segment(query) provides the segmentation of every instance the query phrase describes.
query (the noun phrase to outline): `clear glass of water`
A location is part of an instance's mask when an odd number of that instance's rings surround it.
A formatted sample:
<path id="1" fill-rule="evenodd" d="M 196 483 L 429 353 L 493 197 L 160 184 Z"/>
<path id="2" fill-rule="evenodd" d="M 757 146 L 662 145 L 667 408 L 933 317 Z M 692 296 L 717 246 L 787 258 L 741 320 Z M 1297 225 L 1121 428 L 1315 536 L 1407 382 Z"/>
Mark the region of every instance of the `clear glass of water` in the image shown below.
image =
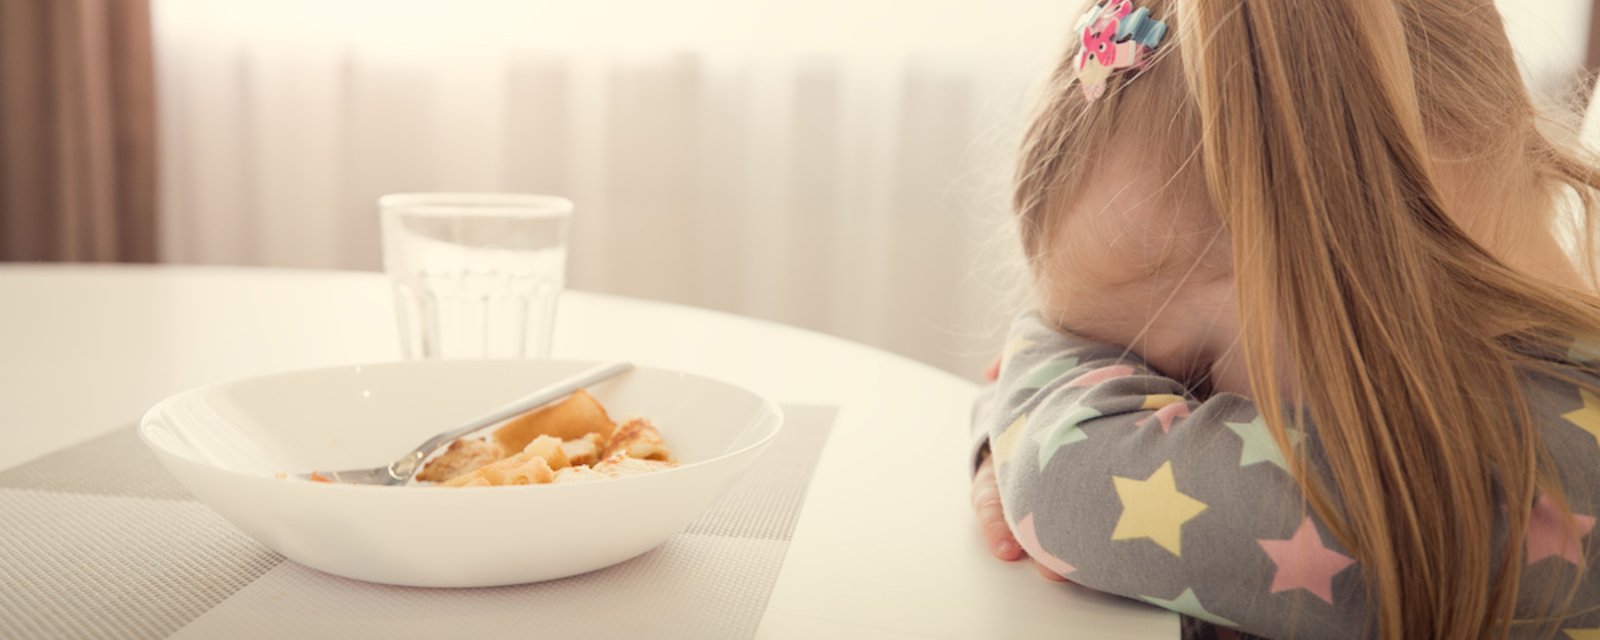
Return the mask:
<path id="1" fill-rule="evenodd" d="M 403 353 L 407 359 L 436 358 L 533 358 L 549 356 L 557 301 L 564 286 L 568 231 L 573 209 L 572 201 L 555 196 L 490 193 L 415 193 L 386 195 L 379 199 L 385 269 L 393 284 Z"/>

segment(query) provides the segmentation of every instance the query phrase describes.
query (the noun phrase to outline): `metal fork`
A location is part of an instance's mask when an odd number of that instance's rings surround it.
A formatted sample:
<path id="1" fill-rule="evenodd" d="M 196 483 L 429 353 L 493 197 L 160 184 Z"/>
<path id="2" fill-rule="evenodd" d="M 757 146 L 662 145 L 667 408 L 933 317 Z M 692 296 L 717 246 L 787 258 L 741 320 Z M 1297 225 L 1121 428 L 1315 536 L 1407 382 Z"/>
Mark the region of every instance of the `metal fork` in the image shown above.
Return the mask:
<path id="1" fill-rule="evenodd" d="M 375 485 L 400 485 L 409 482 L 426 458 L 436 450 L 461 437 L 528 411 L 563 399 L 581 389 L 630 371 L 635 367 L 630 362 L 614 362 L 591 368 L 540 389 L 480 416 L 467 421 L 455 428 L 432 437 L 390 464 L 374 468 L 294 474 L 298 479 L 313 480 L 320 478 L 337 483 Z"/>

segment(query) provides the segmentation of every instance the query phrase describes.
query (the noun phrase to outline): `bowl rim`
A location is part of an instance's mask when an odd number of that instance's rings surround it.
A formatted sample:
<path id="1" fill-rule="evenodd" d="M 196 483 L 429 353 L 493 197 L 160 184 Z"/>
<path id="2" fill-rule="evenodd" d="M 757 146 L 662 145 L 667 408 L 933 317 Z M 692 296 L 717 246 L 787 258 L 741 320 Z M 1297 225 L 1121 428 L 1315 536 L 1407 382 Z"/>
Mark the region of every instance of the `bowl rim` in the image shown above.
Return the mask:
<path id="1" fill-rule="evenodd" d="M 663 367 L 636 365 L 634 370 L 667 373 L 734 388 L 749 394 L 760 401 L 760 409 L 773 420 L 773 426 L 759 439 L 745 446 L 702 460 L 648 473 L 608 479 L 604 482 L 579 482 L 562 484 L 477 486 L 473 487 L 447 487 L 436 484 L 419 484 L 414 480 L 402 485 L 379 485 L 302 481 L 265 474 L 230 469 L 189 457 L 152 441 L 150 433 L 156 413 L 186 397 L 241 383 L 299 375 L 325 373 L 370 367 L 392 368 L 422 365 L 427 367 L 479 363 L 552 363 L 582 365 L 596 365 L 601 361 L 570 359 L 538 359 L 500 358 L 496 359 L 448 359 L 368 362 L 287 370 L 263 374 L 241 376 L 205 384 L 174 393 L 154 404 L 141 415 L 136 431 L 142 443 L 159 456 L 166 456 L 193 465 L 247 479 L 255 479 L 324 488 L 311 490 L 385 490 L 406 489 L 408 494 L 419 491 L 506 490 L 525 490 L 534 486 L 545 487 L 539 491 L 567 490 L 594 485 L 608 486 L 688 471 L 725 462 L 762 449 L 769 445 L 783 429 L 786 417 L 781 405 L 766 396 L 736 384 L 708 376 Z"/>

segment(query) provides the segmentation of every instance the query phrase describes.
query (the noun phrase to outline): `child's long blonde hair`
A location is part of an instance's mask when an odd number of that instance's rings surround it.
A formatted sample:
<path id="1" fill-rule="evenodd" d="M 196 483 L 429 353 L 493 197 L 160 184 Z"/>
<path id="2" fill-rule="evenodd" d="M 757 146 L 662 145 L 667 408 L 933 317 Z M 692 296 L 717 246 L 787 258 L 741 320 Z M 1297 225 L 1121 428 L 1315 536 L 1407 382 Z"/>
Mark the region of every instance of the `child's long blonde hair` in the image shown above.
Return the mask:
<path id="1" fill-rule="evenodd" d="M 1314 425 L 1328 475 L 1309 469 L 1303 450 L 1290 453 L 1309 506 L 1361 564 L 1377 632 L 1383 638 L 1470 638 L 1507 635 L 1515 619 L 1562 613 L 1574 590 L 1555 588 L 1537 609 L 1518 609 L 1523 550 L 1535 497 L 1548 494 L 1566 511 L 1566 498 L 1521 391 L 1523 376 L 1535 369 L 1561 373 L 1529 352 L 1566 353 L 1572 336 L 1600 336 L 1600 299 L 1515 270 L 1469 236 L 1456 216 L 1463 195 L 1440 189 L 1451 182 L 1506 196 L 1505 225 L 1551 224 L 1556 201 L 1567 187 L 1581 199 L 1585 230 L 1593 222 L 1600 178 L 1594 166 L 1541 133 L 1493 0 L 1147 0 L 1136 2 L 1173 26 L 1154 64 L 1136 76 L 1115 78 L 1106 97 L 1088 103 L 1074 83 L 1076 45 L 1060 64 L 1023 145 L 1015 197 L 1025 248 L 1040 277 L 1063 199 L 1093 177 L 1098 149 L 1135 144 L 1147 154 L 1150 168 L 1174 176 L 1172 186 L 1198 194 L 1220 216 L 1232 248 L 1243 346 L 1254 398 L 1282 448 L 1288 451 L 1286 432 L 1302 415 Z M 1270 373 L 1281 369 L 1295 374 L 1290 388 Z"/>

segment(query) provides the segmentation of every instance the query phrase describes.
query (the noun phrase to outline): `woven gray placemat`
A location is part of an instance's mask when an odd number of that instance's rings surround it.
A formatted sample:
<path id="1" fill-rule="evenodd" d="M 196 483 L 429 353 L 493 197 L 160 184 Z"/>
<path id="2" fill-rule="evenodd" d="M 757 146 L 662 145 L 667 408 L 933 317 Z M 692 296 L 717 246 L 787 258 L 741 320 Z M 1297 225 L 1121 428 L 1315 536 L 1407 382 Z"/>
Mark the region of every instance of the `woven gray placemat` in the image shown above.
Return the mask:
<path id="1" fill-rule="evenodd" d="M 833 407 L 785 406 L 786 426 L 758 464 L 686 530 L 646 555 L 597 572 L 547 583 L 485 589 L 420 589 L 384 586 L 343 579 L 302 567 L 253 542 L 191 496 L 169 476 L 129 427 L 0 472 L 0 609 L 0 638 L 116 638 L 371 637 L 538 636 L 739 638 L 754 634 L 780 568 L 816 461 L 837 413 Z"/>

